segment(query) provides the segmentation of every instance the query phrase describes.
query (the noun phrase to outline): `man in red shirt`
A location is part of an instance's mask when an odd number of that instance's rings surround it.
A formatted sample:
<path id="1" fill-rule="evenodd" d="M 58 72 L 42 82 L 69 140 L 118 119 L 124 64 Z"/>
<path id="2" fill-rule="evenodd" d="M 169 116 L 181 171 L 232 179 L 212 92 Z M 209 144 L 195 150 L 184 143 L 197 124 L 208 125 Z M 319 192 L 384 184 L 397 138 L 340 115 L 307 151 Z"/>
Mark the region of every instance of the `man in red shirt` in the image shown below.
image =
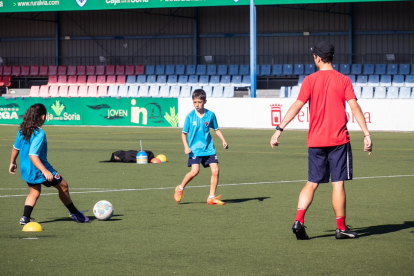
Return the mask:
<path id="1" fill-rule="evenodd" d="M 352 153 L 348 130 L 346 126 L 347 122 L 345 103 L 347 102 L 356 120 L 364 134 L 364 150 L 370 155 L 372 151 L 372 141 L 362 111 L 357 101 L 350 79 L 332 68 L 332 63 L 334 52 L 334 46 L 327 41 L 317 43 L 313 49 L 314 61 L 319 70 L 304 79 L 298 98 L 291 106 L 273 135 L 270 141 L 272 148 L 279 145 L 279 138 L 283 130 L 298 113 L 305 104 L 309 101 L 310 119 L 308 137 L 308 180 L 299 196 L 297 214 L 292 229 L 298 240 L 309 239 L 304 226 L 304 217 L 306 212 L 313 200 L 314 194 L 320 183 L 328 183 L 331 177 L 333 190 L 332 203 L 336 217 L 337 227 L 335 236 L 337 239 L 356 238 L 358 233 L 352 231 L 345 225 L 346 205 L 346 196 L 343 181 L 352 179 Z"/>

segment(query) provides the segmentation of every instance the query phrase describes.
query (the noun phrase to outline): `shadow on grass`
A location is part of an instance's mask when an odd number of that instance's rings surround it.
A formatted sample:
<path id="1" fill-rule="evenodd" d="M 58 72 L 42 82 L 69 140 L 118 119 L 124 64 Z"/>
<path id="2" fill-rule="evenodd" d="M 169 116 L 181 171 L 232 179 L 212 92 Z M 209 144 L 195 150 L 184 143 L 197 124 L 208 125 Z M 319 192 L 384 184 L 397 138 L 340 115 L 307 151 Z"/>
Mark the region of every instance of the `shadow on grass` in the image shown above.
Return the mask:
<path id="1" fill-rule="evenodd" d="M 414 228 L 414 221 L 406 221 L 402 224 L 392 224 L 378 225 L 359 228 L 353 228 L 352 230 L 358 233 L 358 238 L 367 237 L 373 235 L 379 235 L 392 233 L 407 229 Z M 335 235 L 335 230 L 330 230 L 326 232 L 333 232 L 333 234 L 329 234 L 312 237 L 310 239 L 329 237 L 331 237 Z M 414 231 L 411 231 L 411 233 L 414 233 Z"/>
<path id="2" fill-rule="evenodd" d="M 266 200 L 264 199 L 268 199 L 271 197 L 258 197 L 254 198 L 250 198 L 232 199 L 222 200 L 223 202 L 227 204 L 240 203 L 244 203 L 244 202 L 256 200 L 261 202 L 262 201 Z M 206 204 L 205 200 L 204 202 L 184 202 L 180 203 L 180 205 L 193 204 Z"/>
<path id="3" fill-rule="evenodd" d="M 38 223 L 44 224 L 47 223 L 59 222 L 64 221 L 74 221 L 69 217 L 63 217 L 65 218 L 52 219 L 54 220 L 39 221 Z M 123 220 L 120 218 L 115 218 L 117 217 L 121 217 L 124 215 L 114 215 L 108 220 L 107 220 L 108 222 L 112 221 L 116 221 Z M 89 218 L 90 222 L 97 220 L 99 220 L 94 216 L 86 216 Z"/>

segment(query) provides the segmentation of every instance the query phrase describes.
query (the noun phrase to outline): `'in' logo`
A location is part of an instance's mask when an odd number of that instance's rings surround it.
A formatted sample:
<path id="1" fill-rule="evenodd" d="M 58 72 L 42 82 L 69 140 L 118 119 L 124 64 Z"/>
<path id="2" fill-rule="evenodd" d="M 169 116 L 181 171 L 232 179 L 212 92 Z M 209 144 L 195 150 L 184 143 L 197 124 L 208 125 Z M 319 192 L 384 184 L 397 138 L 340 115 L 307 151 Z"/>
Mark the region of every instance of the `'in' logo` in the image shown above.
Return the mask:
<path id="1" fill-rule="evenodd" d="M 87 0 L 76 0 L 76 3 L 81 7 L 82 7 L 86 4 Z"/>
<path id="2" fill-rule="evenodd" d="M 282 105 L 278 104 L 272 104 L 271 107 L 271 120 L 272 126 L 278 126 L 281 122 L 281 109 Z"/>
<path id="3" fill-rule="evenodd" d="M 59 103 L 61 102 L 57 100 L 56 103 L 51 106 L 52 110 L 54 111 L 57 116 L 61 116 L 60 115 L 64 109 L 66 107 L 62 104 Z"/>

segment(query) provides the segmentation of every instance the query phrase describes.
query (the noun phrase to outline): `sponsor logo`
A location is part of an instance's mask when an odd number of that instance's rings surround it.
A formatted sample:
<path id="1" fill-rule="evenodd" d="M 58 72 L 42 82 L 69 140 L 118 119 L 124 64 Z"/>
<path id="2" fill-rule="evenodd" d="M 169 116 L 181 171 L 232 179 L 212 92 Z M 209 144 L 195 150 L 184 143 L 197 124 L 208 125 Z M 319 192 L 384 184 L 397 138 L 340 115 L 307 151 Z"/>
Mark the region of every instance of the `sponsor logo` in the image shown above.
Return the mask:
<path id="1" fill-rule="evenodd" d="M 235 4 L 236 3 L 240 0 L 234 0 Z"/>
<path id="2" fill-rule="evenodd" d="M 193 123 L 193 126 L 197 126 L 197 122 L 195 120 Z"/>
<path id="3" fill-rule="evenodd" d="M 271 107 L 271 122 L 272 126 L 278 126 L 281 122 L 282 119 L 281 110 L 282 105 L 280 104 L 273 104 L 269 107 Z"/>
<path id="4" fill-rule="evenodd" d="M 3 7 L 3 1 L 0 1 L 0 8 Z"/>
<path id="5" fill-rule="evenodd" d="M 55 176 L 53 177 L 58 180 L 60 179 L 60 175 L 56 172 Z"/>
<path id="6" fill-rule="evenodd" d="M 131 123 L 140 124 L 140 118 L 142 118 L 142 123 L 143 125 L 147 125 L 148 121 L 148 112 L 146 108 L 142 107 L 135 106 L 136 104 L 136 99 L 132 99 L 131 102 L 132 107 L 131 108 Z"/>
<path id="7" fill-rule="evenodd" d="M 148 2 L 148 0 L 105 0 L 106 4 L 111 4 L 115 6 L 118 4 L 124 4 L 137 3 Z"/>
<path id="8" fill-rule="evenodd" d="M 81 8 L 86 4 L 87 0 L 76 0 L 76 2 Z"/>
<path id="9" fill-rule="evenodd" d="M 176 115 L 175 107 L 170 107 L 170 114 L 169 114 L 166 112 L 164 117 L 167 121 L 172 127 L 178 127 L 178 112 Z"/>
<path id="10" fill-rule="evenodd" d="M 8 106 L 0 107 L 0 119 L 7 119 L 5 120 L 17 119 L 19 118 L 17 113 L 19 110 L 19 108 L 16 108 L 12 105 L 6 105 Z M 10 106 L 12 107 L 9 107 Z"/>
<path id="11" fill-rule="evenodd" d="M 209 123 L 207 122 L 204 123 L 206 128 L 207 126 L 208 128 Z"/>
<path id="12" fill-rule="evenodd" d="M 50 107 L 53 111 L 56 114 L 48 113 L 45 120 L 49 121 L 78 121 L 82 120 L 80 114 L 74 113 L 62 112 L 66 109 L 65 105 L 58 100 L 56 100 L 55 103 L 50 106 Z"/>

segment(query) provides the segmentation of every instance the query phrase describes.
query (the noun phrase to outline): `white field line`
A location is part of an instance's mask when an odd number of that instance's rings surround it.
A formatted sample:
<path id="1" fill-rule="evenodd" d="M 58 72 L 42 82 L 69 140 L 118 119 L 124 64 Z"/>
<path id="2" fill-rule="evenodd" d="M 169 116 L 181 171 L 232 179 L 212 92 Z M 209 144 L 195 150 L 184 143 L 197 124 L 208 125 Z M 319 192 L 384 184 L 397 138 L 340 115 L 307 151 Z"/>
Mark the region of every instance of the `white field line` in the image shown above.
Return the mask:
<path id="1" fill-rule="evenodd" d="M 130 189 L 121 189 L 89 188 L 72 188 L 69 194 L 81 194 L 96 193 L 119 192 L 142 191 L 164 190 L 168 190 L 175 189 L 175 187 L 160 187 L 158 188 L 152 188 Z M 254 185 L 277 184 L 292 183 L 305 182 L 308 180 L 293 180 L 291 181 L 283 181 L 261 182 L 240 183 L 226 184 L 219 184 L 220 187 L 233 186 Z M 381 176 L 361 177 L 353 178 L 353 180 L 373 179 L 390 178 L 395 178 L 414 177 L 414 175 L 393 175 L 389 176 Z M 22 195 L 0 195 L 0 198 L 25 197 L 28 195 L 24 194 Z M 190 186 L 186 188 L 201 188 L 210 187 L 210 185 L 202 185 L 200 186 Z M 20 190 L 22 189 L 27 190 L 27 188 L 2 188 L 1 190 Z M 58 195 L 58 193 L 42 193 L 42 196 L 53 195 Z M 81 191 L 77 192 L 72 190 L 82 190 L 82 189 L 86 191 Z"/>

